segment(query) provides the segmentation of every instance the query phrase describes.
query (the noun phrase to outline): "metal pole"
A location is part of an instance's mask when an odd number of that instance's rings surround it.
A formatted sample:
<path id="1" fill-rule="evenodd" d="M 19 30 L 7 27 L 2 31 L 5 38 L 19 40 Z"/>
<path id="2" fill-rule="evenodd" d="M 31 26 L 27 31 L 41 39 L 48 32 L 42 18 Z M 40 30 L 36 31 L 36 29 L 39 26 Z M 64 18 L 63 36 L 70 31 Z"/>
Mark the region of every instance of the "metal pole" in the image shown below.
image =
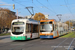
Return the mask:
<path id="1" fill-rule="evenodd" d="M 69 32 L 70 30 L 70 19 L 69 21 Z"/>
<path id="2" fill-rule="evenodd" d="M 18 18 L 18 8 L 17 10 L 17 20 Z"/>
<path id="3" fill-rule="evenodd" d="M 61 15 L 59 18 L 59 21 L 61 21 Z"/>
<path id="4" fill-rule="evenodd" d="M 63 15 L 59 14 L 56 16 L 58 17 L 60 22 L 61 22 L 61 16 Z"/>

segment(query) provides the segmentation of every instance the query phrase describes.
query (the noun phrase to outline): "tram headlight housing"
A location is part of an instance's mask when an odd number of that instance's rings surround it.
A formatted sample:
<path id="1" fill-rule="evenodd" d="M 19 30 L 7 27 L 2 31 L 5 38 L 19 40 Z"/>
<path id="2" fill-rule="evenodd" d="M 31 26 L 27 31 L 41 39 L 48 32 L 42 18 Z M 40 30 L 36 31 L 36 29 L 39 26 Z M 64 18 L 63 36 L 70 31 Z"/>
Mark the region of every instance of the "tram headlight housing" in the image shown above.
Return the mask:
<path id="1" fill-rule="evenodd" d="M 25 36 L 25 34 L 22 35 Z"/>

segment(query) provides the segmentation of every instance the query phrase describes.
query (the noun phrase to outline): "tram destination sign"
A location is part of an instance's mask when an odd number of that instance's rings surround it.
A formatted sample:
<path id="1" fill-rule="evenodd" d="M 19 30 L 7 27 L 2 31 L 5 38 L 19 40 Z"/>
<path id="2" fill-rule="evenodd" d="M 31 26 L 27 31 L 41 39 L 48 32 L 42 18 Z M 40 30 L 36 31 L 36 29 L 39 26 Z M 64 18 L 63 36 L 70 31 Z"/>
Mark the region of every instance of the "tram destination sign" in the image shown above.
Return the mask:
<path id="1" fill-rule="evenodd" d="M 25 23 L 23 22 L 14 22 L 13 25 L 23 25 Z"/>
<path id="2" fill-rule="evenodd" d="M 39 24 L 52 24 L 52 22 L 42 22 Z"/>

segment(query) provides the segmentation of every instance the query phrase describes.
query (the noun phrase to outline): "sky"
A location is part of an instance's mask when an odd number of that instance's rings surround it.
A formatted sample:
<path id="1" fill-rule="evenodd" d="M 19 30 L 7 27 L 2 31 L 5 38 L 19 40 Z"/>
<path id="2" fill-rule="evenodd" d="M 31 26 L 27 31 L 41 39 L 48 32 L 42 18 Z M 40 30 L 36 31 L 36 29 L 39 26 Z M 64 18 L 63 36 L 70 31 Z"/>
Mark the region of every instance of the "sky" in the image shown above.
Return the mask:
<path id="1" fill-rule="evenodd" d="M 39 12 L 44 14 L 45 15 L 49 15 L 49 17 L 47 18 L 52 19 L 57 19 L 55 20 L 59 21 L 59 18 L 58 17 L 61 17 L 61 20 L 63 22 L 69 20 L 75 20 L 75 0 L 0 0 L 0 5 L 3 4 L 10 5 L 12 6 L 1 6 L 0 7 L 5 8 L 7 8 L 12 11 L 17 12 L 18 9 L 18 15 L 24 17 L 30 15 L 31 15 L 27 9 L 25 8 L 31 6 L 32 6 L 34 11 L 34 15 L 35 13 L 39 13 Z M 15 4 L 15 8 L 14 10 L 12 5 Z M 32 12 L 31 10 L 33 9 L 28 9 Z M 60 15 L 61 13 L 61 16 Z M 58 16 L 57 16 L 57 15 L 58 15 Z"/>

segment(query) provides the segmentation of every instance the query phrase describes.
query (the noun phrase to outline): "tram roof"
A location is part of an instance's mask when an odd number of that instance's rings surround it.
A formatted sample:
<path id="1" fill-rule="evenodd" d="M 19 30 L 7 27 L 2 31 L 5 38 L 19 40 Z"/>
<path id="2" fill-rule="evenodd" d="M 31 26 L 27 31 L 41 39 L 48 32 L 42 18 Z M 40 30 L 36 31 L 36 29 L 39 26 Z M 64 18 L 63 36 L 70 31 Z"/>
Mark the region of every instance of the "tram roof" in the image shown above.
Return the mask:
<path id="1" fill-rule="evenodd" d="M 21 21 L 29 23 L 38 23 L 40 22 L 32 19 L 15 19 L 11 22 L 13 23 L 14 22 Z"/>
<path id="2" fill-rule="evenodd" d="M 44 20 L 40 20 L 40 22 L 45 22 L 50 21 L 54 21 L 58 22 L 54 19 L 48 19 Z"/>

